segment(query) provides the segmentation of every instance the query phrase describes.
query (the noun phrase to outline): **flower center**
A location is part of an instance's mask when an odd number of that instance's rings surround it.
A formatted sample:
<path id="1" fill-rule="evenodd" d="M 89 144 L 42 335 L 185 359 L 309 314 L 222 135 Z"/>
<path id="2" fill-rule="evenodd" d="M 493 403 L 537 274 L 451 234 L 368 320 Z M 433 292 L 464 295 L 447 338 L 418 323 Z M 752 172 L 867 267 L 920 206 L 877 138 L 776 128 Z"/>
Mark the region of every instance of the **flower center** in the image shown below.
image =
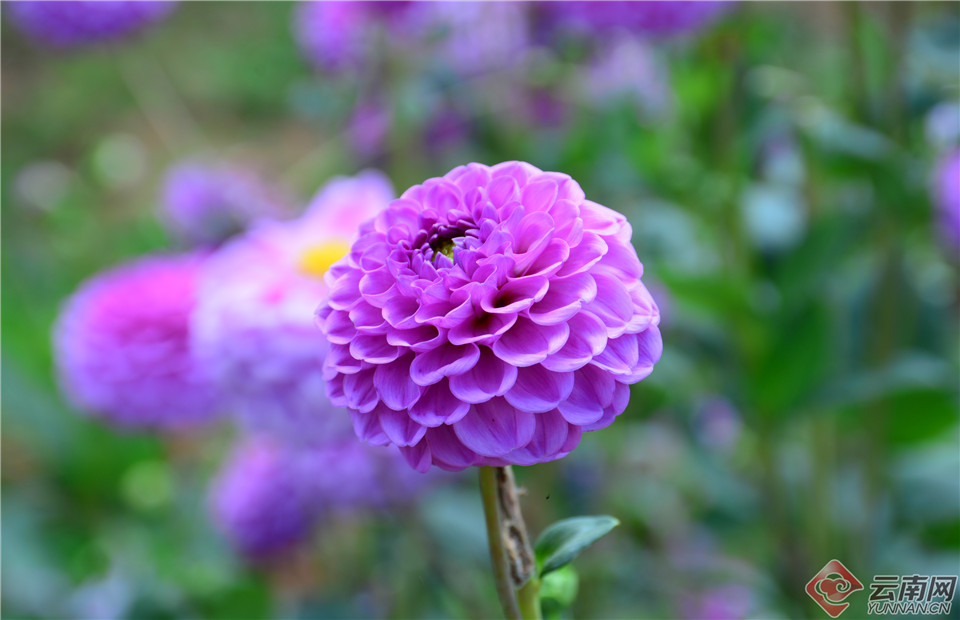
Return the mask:
<path id="1" fill-rule="evenodd" d="M 334 240 L 309 246 L 300 254 L 298 267 L 301 272 L 311 276 L 322 277 L 330 267 L 348 253 L 350 248 L 348 244 L 341 240 Z"/>
<path id="2" fill-rule="evenodd" d="M 435 254 L 433 260 L 436 261 L 436 257 L 441 254 L 447 257 L 452 261 L 454 260 L 454 250 L 456 246 L 455 242 L 453 238 L 439 238 L 430 244 Z"/>

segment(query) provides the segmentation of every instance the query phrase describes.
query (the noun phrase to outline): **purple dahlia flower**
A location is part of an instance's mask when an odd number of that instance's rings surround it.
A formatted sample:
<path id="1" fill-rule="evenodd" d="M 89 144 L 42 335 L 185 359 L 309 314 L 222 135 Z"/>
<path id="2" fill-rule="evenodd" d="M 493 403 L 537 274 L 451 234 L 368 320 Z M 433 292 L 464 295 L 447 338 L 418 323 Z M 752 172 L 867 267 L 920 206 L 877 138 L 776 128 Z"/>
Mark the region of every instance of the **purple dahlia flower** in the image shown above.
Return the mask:
<path id="1" fill-rule="evenodd" d="M 160 203 L 162 219 L 174 235 L 192 244 L 205 244 L 221 242 L 234 234 L 243 230 L 252 222 L 260 218 L 281 216 L 288 210 L 285 200 L 265 184 L 252 172 L 243 168 L 194 162 L 186 162 L 172 167 L 166 174 Z"/>
<path id="2" fill-rule="evenodd" d="M 944 239 L 956 249 L 960 251 L 960 150 L 955 150 L 942 160 L 937 169 L 935 181 L 935 200 L 939 215 L 941 233 Z"/>
<path id="3" fill-rule="evenodd" d="M 567 175 L 542 171 L 527 163 L 507 162 L 491 167 L 473 163 L 409 189 L 383 212 L 364 224 L 349 254 L 326 273 L 329 297 L 316 316 L 331 345 L 323 366 L 332 403 L 349 408 L 357 434 L 371 444 L 397 444 L 413 467 L 425 472 L 432 464 L 452 471 L 475 465 L 531 464 L 563 457 L 577 445 L 582 432 L 604 428 L 627 407 L 630 385 L 648 376 L 662 351 L 658 308 L 641 281 L 642 266 L 630 241 L 632 229 L 623 216 L 586 198 L 579 185 Z"/>
<path id="4" fill-rule="evenodd" d="M 206 379 L 191 352 L 190 317 L 194 307 L 197 277 L 204 258 L 198 255 L 151 257 L 103 273 L 84 283 L 68 302 L 60 315 L 54 330 L 54 346 L 59 374 L 65 391 L 78 407 L 122 425 L 147 428 L 179 428 L 210 421 L 219 411 L 219 393 Z"/>
<path id="5" fill-rule="evenodd" d="M 730 8 L 733 2 L 684 0 L 646 1 L 585 1 L 551 2 L 544 5 L 548 23 L 556 27 L 599 34 L 621 29 L 645 35 L 665 37 L 680 35 L 698 30 Z"/>
<path id="6" fill-rule="evenodd" d="M 335 179 L 320 190 L 305 214 L 299 219 L 283 223 L 266 222 L 221 247 L 205 263 L 200 281 L 192 331 L 195 355 L 226 394 L 233 409 L 245 424 L 257 430 L 277 433 L 289 439 L 310 440 L 349 433 L 349 422 L 341 411 L 334 412 L 326 396 L 321 367 L 327 341 L 313 323 L 313 311 L 327 293 L 322 277 L 328 267 L 348 251 L 360 223 L 382 211 L 395 195 L 388 181 L 380 173 L 368 172 L 354 178 Z"/>
<path id="7" fill-rule="evenodd" d="M 394 34 L 399 28 L 398 17 L 406 11 L 410 3 L 401 1 L 301 1 L 294 13 L 293 31 L 302 51 L 308 60 L 322 70 L 334 72 L 349 70 L 356 71 L 364 69 L 374 56 L 376 39 L 388 31 Z"/>
<path id="8" fill-rule="evenodd" d="M 172 11 L 176 4 L 172 1 L 148 0 L 135 1 L 123 0 L 98 0 L 92 1 L 72 0 L 68 1 L 17 1 L 5 3 L 5 8 L 18 28 L 37 41 L 59 48 L 75 47 L 118 38 L 138 30 L 164 17 Z"/>
<path id="9" fill-rule="evenodd" d="M 308 450 L 276 442 L 271 438 L 259 436 L 249 438 L 236 448 L 214 481 L 210 493 L 210 503 L 214 518 L 220 528 L 237 549 L 254 559 L 263 559 L 283 551 L 307 539 L 316 524 L 334 515 L 350 515 L 360 511 L 381 509 L 410 501 L 431 480 L 409 469 L 396 449 L 363 445 L 352 437 L 313 446 Z"/>

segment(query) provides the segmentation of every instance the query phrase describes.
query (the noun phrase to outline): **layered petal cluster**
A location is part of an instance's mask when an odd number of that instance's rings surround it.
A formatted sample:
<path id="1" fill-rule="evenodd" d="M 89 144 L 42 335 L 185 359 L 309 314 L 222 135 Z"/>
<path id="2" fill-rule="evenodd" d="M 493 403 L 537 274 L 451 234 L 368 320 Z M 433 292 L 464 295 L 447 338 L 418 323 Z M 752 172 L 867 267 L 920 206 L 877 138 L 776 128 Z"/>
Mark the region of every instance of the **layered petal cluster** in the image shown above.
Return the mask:
<path id="1" fill-rule="evenodd" d="M 567 175 L 542 171 L 527 163 L 509 162 L 490 167 L 473 163 L 409 189 L 386 210 L 364 225 L 349 254 L 326 273 L 329 297 L 316 316 L 330 343 L 323 368 L 332 403 L 349 408 L 357 434 L 371 444 L 396 444 L 415 468 L 424 472 L 432 465 L 454 470 L 474 465 L 530 464 L 563 457 L 577 445 L 582 432 L 606 427 L 627 407 L 630 385 L 648 376 L 662 351 L 658 308 L 641 281 L 642 266 L 630 242 L 632 229 L 623 216 L 586 198 L 579 185 Z"/>
<path id="2" fill-rule="evenodd" d="M 190 317 L 195 305 L 197 278 L 205 257 L 195 254 L 182 256 L 152 257 L 105 272 L 84 283 L 65 305 L 54 329 L 54 347 L 59 374 L 64 390 L 77 406 L 116 423 L 134 427 L 168 429 L 196 425 L 213 419 L 220 411 L 219 391 L 207 379 L 191 352 Z"/>
<path id="3" fill-rule="evenodd" d="M 5 11 L 21 31 L 37 41 L 57 48 L 70 48 L 118 38 L 139 30 L 169 14 L 175 6 L 174 2 L 166 0 L 59 0 L 42 2 L 19 0 L 5 3 Z"/>
<path id="4" fill-rule="evenodd" d="M 192 332 L 194 353 L 226 396 L 232 410 L 248 428 L 280 435 L 290 439 L 314 441 L 349 433 L 349 423 L 342 411 L 334 411 L 327 397 L 321 369 L 327 342 L 313 323 L 313 311 L 327 293 L 323 278 L 325 270 L 347 252 L 361 222 L 381 212 L 395 195 L 389 182 L 381 173 L 365 172 L 354 178 L 335 179 L 320 190 L 303 216 L 288 222 L 264 222 L 218 249 L 205 263 L 200 279 Z"/>
<path id="5" fill-rule="evenodd" d="M 544 5 L 549 23 L 556 27 L 601 34 L 617 30 L 625 30 L 653 37 L 670 37 L 689 33 L 700 29 L 731 8 L 734 2 L 693 0 L 654 0 L 641 2 L 621 1 L 605 1 L 601 2 L 576 0 L 567 2 L 555 2 Z"/>
<path id="6" fill-rule="evenodd" d="M 960 251 L 960 150 L 955 150 L 946 155 L 939 164 L 937 168 L 935 182 L 935 200 L 942 237 L 956 250 Z"/>
<path id="7" fill-rule="evenodd" d="M 388 508 L 410 501 L 434 481 L 434 477 L 421 475 L 409 469 L 396 449 L 363 445 L 352 437 L 305 449 L 278 442 L 267 436 L 250 436 L 236 447 L 214 480 L 210 490 L 210 506 L 215 521 L 228 540 L 242 553 L 254 559 L 266 559 L 305 541 L 318 524 L 336 515 L 346 516 L 365 511 Z"/>
<path id="8" fill-rule="evenodd" d="M 168 170 L 164 180 L 160 202 L 161 218 L 174 235 L 191 244 L 211 244 L 221 242 L 244 229 L 259 218 L 280 218 L 289 210 L 285 200 L 280 193 L 266 184 L 253 172 L 241 167 L 188 161 L 177 164 Z"/>

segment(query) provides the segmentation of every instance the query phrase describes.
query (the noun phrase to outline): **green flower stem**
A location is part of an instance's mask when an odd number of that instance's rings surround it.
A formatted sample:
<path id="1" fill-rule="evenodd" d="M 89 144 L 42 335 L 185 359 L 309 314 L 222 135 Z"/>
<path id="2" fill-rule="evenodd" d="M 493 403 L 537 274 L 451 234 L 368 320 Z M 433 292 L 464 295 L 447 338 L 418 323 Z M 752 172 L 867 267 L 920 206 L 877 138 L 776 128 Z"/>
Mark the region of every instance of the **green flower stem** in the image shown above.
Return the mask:
<path id="1" fill-rule="evenodd" d="M 500 600 L 504 615 L 507 620 L 520 620 L 521 616 L 511 580 L 506 551 L 501 533 L 500 520 L 500 511 L 498 487 L 498 467 L 479 467 L 480 486 L 490 553 L 498 595 Z"/>
<path id="2" fill-rule="evenodd" d="M 541 608 L 539 596 L 540 585 L 538 577 L 534 575 L 517 591 L 517 596 L 521 614 L 524 620 L 541 620 Z"/>
<path id="3" fill-rule="evenodd" d="M 505 616 L 510 620 L 540 620 L 539 584 L 534 556 L 519 505 L 519 496 L 511 467 L 480 467 L 481 496 L 483 500 L 488 538 L 498 592 Z"/>

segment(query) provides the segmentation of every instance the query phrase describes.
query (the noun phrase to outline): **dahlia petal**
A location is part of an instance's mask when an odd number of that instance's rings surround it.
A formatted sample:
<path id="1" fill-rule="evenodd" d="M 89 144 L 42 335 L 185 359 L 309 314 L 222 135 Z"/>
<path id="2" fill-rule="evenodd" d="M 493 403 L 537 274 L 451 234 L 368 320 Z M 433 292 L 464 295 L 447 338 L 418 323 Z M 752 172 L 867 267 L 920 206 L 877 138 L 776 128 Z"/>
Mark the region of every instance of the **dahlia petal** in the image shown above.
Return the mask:
<path id="1" fill-rule="evenodd" d="M 570 396 L 574 382 L 573 373 L 555 373 L 538 364 L 532 366 L 519 368 L 514 386 L 503 395 L 508 402 L 519 410 L 535 413 L 541 413 L 552 410 L 563 400 Z"/>
<path id="2" fill-rule="evenodd" d="M 360 413 L 351 409 L 349 413 L 353 423 L 353 427 L 356 434 L 360 439 L 369 444 L 379 446 L 388 445 L 390 441 L 380 425 L 379 416 L 372 412 L 364 413 Z"/>
<path id="3" fill-rule="evenodd" d="M 623 283 L 613 277 L 606 275 L 598 274 L 594 276 L 597 286 L 597 297 L 583 308 L 597 315 L 605 324 L 611 337 L 615 337 L 622 333 L 628 321 L 632 318 L 634 309 L 631 299 Z"/>
<path id="4" fill-rule="evenodd" d="M 421 325 L 414 328 L 408 329 L 389 329 L 386 335 L 387 342 L 392 345 L 402 347 L 408 347 L 415 351 L 432 349 L 441 342 L 441 331 L 436 327 L 432 325 Z"/>
<path id="5" fill-rule="evenodd" d="M 549 213 L 557 224 L 557 227 L 554 232 L 554 236 L 565 241 L 569 247 L 574 247 L 580 244 L 584 230 L 583 221 L 579 218 L 580 211 L 579 204 L 566 199 L 558 199 L 554 205 L 550 208 Z"/>
<path id="6" fill-rule="evenodd" d="M 634 313 L 627 327 L 627 332 L 632 333 L 637 333 L 645 330 L 651 326 L 659 324 L 660 316 L 658 307 L 649 292 L 643 284 L 639 281 L 630 287 L 628 291 L 634 306 Z"/>
<path id="7" fill-rule="evenodd" d="M 611 375 L 590 365 L 574 372 L 574 386 L 569 397 L 558 405 L 558 409 L 563 417 L 572 424 L 580 425 L 589 424 L 595 422 L 601 418 L 615 388 L 615 383 Z"/>
<path id="8" fill-rule="evenodd" d="M 540 255 L 552 238 L 552 234 L 555 226 L 553 219 L 550 215 L 544 212 L 535 212 L 524 216 L 514 231 L 513 252 L 513 257 L 516 262 L 516 271 L 521 274 Z"/>
<path id="9" fill-rule="evenodd" d="M 411 406 L 408 412 L 410 417 L 417 422 L 427 427 L 435 427 L 445 424 L 452 424 L 463 418 L 469 411 L 470 405 L 452 394 L 448 379 L 444 379 L 424 389 L 418 401 Z"/>
<path id="10" fill-rule="evenodd" d="M 460 294 L 451 297 L 451 302 L 457 304 L 441 317 L 431 323 L 441 327 L 449 329 L 474 316 L 474 309 L 472 297 L 468 291 L 461 289 L 456 292 Z"/>
<path id="11" fill-rule="evenodd" d="M 382 402 L 388 407 L 395 410 L 403 410 L 408 408 L 416 402 L 420 395 L 422 389 L 410 379 L 410 365 L 413 359 L 413 354 L 407 354 L 392 363 L 377 366 L 374 375 L 374 384 L 378 391 Z"/>
<path id="12" fill-rule="evenodd" d="M 349 345 L 350 354 L 355 358 L 374 364 L 383 364 L 388 363 L 396 359 L 400 353 L 400 348 L 389 344 L 385 336 L 381 335 L 358 335 Z"/>
<path id="13" fill-rule="evenodd" d="M 491 170 L 491 177 L 495 179 L 506 176 L 515 179 L 520 186 L 524 186 L 532 176 L 539 174 L 541 172 L 533 166 L 525 162 L 512 161 L 510 162 L 503 162 L 492 167 Z"/>
<path id="14" fill-rule="evenodd" d="M 330 344 L 325 361 L 325 365 L 333 368 L 337 371 L 344 374 L 353 374 L 359 372 L 362 367 L 361 361 L 353 357 L 350 352 L 350 348 L 346 345 L 334 344 Z"/>
<path id="15" fill-rule="evenodd" d="M 510 280 L 497 291 L 495 290 L 481 300 L 481 308 L 486 312 L 502 314 L 515 313 L 527 308 L 542 299 L 551 285 L 547 278 L 542 276 L 527 276 Z"/>
<path id="16" fill-rule="evenodd" d="M 358 270 L 348 271 L 338 278 L 325 278 L 330 292 L 327 299 L 327 303 L 333 308 L 339 310 L 348 310 L 355 304 L 359 302 L 362 298 L 359 292 L 359 284 L 363 276 L 362 272 Z"/>
<path id="17" fill-rule="evenodd" d="M 357 331 L 351 320 L 347 311 L 339 310 L 333 310 L 326 318 L 324 322 L 323 328 L 327 338 L 331 343 L 346 345 L 356 336 Z"/>
<path id="18" fill-rule="evenodd" d="M 593 358 L 592 364 L 602 369 L 615 374 L 621 375 L 630 373 L 639 361 L 638 334 L 625 334 L 619 337 L 608 340 L 607 345 L 601 353 Z"/>
<path id="19" fill-rule="evenodd" d="M 417 355 L 410 367 L 410 371 L 413 381 L 422 386 L 432 385 L 445 376 L 457 375 L 467 371 L 475 365 L 480 355 L 477 345 L 471 343 L 461 346 L 450 344 L 443 344 L 436 348 Z"/>
<path id="20" fill-rule="evenodd" d="M 428 430 L 426 435 L 435 464 L 445 469 L 460 470 L 476 464 L 481 457 L 465 446 L 456 435 L 452 426 L 443 425 Z"/>
<path id="21" fill-rule="evenodd" d="M 396 328 L 403 329 L 415 328 L 418 324 L 415 319 L 415 316 L 420 307 L 420 303 L 414 298 L 399 295 L 385 302 L 382 311 L 382 316 L 390 325 Z"/>
<path id="22" fill-rule="evenodd" d="M 606 242 L 597 233 L 587 231 L 583 233 L 580 243 L 570 249 L 570 254 L 568 259 L 557 273 L 560 278 L 588 270 L 601 259 L 608 250 Z"/>
<path id="23" fill-rule="evenodd" d="M 568 453 L 577 447 L 582 436 L 583 429 L 581 426 L 570 424 L 568 427 L 568 431 L 567 436 L 561 448 L 561 453 Z"/>
<path id="24" fill-rule="evenodd" d="M 522 202 L 527 212 L 546 211 L 553 204 L 557 197 L 559 189 L 558 185 L 554 180 L 548 179 L 540 179 L 526 186 L 522 193 Z"/>
<path id="25" fill-rule="evenodd" d="M 347 375 L 341 374 L 336 374 L 326 381 L 325 392 L 327 397 L 334 406 L 343 407 L 348 407 L 347 400 L 344 390 L 344 381 Z"/>
<path id="26" fill-rule="evenodd" d="M 635 250 L 629 241 L 623 242 L 614 237 L 605 237 L 604 240 L 608 247 L 608 251 L 597 265 L 597 268 L 625 282 L 639 281 L 643 274 L 643 267 Z"/>
<path id="27" fill-rule="evenodd" d="M 647 377 L 652 372 L 654 364 L 659 360 L 662 354 L 662 340 L 659 330 L 656 326 L 652 326 L 643 332 L 634 336 L 637 340 L 639 361 L 628 372 L 615 377 L 617 381 L 627 384 L 636 383 Z"/>
<path id="28" fill-rule="evenodd" d="M 344 393 L 347 401 L 347 406 L 362 413 L 366 413 L 372 411 L 380 401 L 373 382 L 374 368 L 365 368 L 354 374 L 347 375 L 343 382 Z"/>
<path id="29" fill-rule="evenodd" d="M 567 324 L 548 325 L 538 325 L 526 317 L 518 317 L 516 324 L 493 344 L 493 349 L 497 356 L 505 362 L 519 366 L 528 366 L 542 362 L 547 356 L 560 350 L 566 342 L 570 333 L 570 329 Z"/>
<path id="30" fill-rule="evenodd" d="M 412 419 L 406 412 L 393 410 L 385 407 L 378 408 L 380 424 L 384 432 L 392 443 L 400 447 L 410 446 L 419 442 L 426 433 L 427 428 Z"/>
<path id="31" fill-rule="evenodd" d="M 628 386 L 622 383 L 615 383 L 615 387 L 612 396 L 612 401 L 610 405 L 606 406 L 600 419 L 592 423 L 586 424 L 581 427 L 583 431 L 593 431 L 608 427 L 625 410 L 629 400 L 630 391 Z"/>
<path id="32" fill-rule="evenodd" d="M 461 374 L 449 378 L 450 390 L 453 395 L 464 402 L 474 404 L 488 401 L 495 396 L 501 396 L 514 385 L 518 372 L 516 367 L 502 361 L 487 347 L 481 347 L 479 360 L 473 368 Z"/>
<path id="33" fill-rule="evenodd" d="M 395 283 L 395 279 L 387 270 L 381 269 L 365 273 L 359 282 L 359 291 L 365 300 L 376 297 L 390 290 Z"/>
<path id="34" fill-rule="evenodd" d="M 479 316 L 468 319 L 450 329 L 448 333 L 448 339 L 452 344 L 486 343 L 491 342 L 498 336 L 502 335 L 514 325 L 517 319 L 517 314 L 501 314 L 485 313 Z"/>
<path id="35" fill-rule="evenodd" d="M 538 462 L 542 459 L 553 457 L 562 452 L 564 444 L 568 436 L 569 424 L 555 408 L 536 416 L 536 428 L 530 443 L 523 448 Z"/>
<path id="36" fill-rule="evenodd" d="M 578 204 L 582 203 L 585 199 L 585 194 L 580 185 L 566 174 L 556 176 L 561 177 L 566 177 L 559 181 L 559 190 L 558 199 L 568 200 Z"/>
<path id="37" fill-rule="evenodd" d="M 419 472 L 424 473 L 428 472 L 432 463 L 432 458 L 428 443 L 423 441 L 411 446 L 400 447 L 399 450 L 412 468 Z"/>
<path id="38" fill-rule="evenodd" d="M 615 211 L 609 208 L 589 200 L 584 200 L 580 207 L 580 215 L 584 223 L 586 229 L 600 235 L 612 235 L 617 233 L 622 225 L 626 222 L 626 218 Z"/>
<path id="39" fill-rule="evenodd" d="M 558 238 L 554 238 L 547 245 L 537 258 L 528 265 L 525 271 L 524 275 L 529 276 L 540 276 L 549 277 L 557 273 L 569 256 L 570 250 L 566 242 L 562 239 Z"/>
<path id="40" fill-rule="evenodd" d="M 487 194 L 490 201 L 494 206 L 500 208 L 510 202 L 518 201 L 520 196 L 518 184 L 515 179 L 508 177 L 502 177 L 492 181 L 487 189 Z"/>
<path id="41" fill-rule="evenodd" d="M 535 322 L 542 325 L 556 324 L 567 321 L 577 314 L 584 303 L 588 303 L 596 297 L 597 291 L 596 283 L 589 273 L 580 273 L 570 277 L 559 279 L 555 279 L 550 282 L 550 288 L 544 298 L 529 309 L 528 316 Z"/>
<path id="42" fill-rule="evenodd" d="M 535 414 L 516 410 L 503 399 L 498 397 L 490 401 L 472 406 L 467 415 L 453 426 L 456 435 L 466 447 L 483 456 L 500 456 L 525 445 L 531 440 L 536 426 Z"/>

